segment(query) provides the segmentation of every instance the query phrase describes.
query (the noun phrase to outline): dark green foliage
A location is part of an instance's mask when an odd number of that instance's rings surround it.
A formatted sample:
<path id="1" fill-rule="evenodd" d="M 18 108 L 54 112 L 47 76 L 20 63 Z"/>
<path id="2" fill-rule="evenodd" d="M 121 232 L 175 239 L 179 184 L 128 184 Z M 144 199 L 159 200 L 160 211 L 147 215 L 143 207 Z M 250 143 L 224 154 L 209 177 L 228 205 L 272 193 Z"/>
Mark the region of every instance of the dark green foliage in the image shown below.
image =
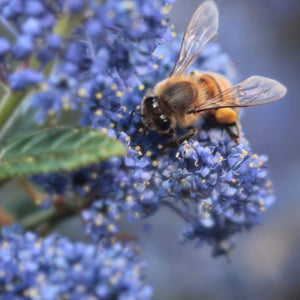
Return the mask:
<path id="1" fill-rule="evenodd" d="M 102 134 L 98 131 L 87 128 L 80 128 L 58 127 L 52 129 L 41 131 L 11 140 L 4 144 L 0 149 L 0 180 L 3 180 L 18 176 L 26 176 L 41 173 L 48 173 L 63 170 L 71 170 L 98 162 L 110 158 L 108 157 L 124 155 L 126 151 L 126 147 L 119 142 Z"/>

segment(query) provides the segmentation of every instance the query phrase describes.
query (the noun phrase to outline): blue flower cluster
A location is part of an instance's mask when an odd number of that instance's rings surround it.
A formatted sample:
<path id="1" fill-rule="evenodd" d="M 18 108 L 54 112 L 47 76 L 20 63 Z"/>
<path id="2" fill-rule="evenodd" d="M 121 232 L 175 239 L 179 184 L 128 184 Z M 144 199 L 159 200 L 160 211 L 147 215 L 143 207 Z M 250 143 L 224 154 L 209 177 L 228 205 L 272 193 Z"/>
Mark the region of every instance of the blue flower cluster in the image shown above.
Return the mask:
<path id="1" fill-rule="evenodd" d="M 273 194 L 266 167 L 267 156 L 253 154 L 248 143 L 244 138 L 238 146 L 227 137 L 219 138 L 222 133 L 218 130 L 211 130 L 207 132 L 202 132 L 198 140 L 192 140 L 188 143 L 182 143 L 177 153 L 178 162 L 172 171 L 173 177 L 169 182 L 169 189 L 176 195 L 182 195 L 179 199 L 174 196 L 168 199 L 169 203 L 181 206 L 182 214 L 187 222 L 182 234 L 182 242 L 193 240 L 198 244 L 205 242 L 213 245 L 213 253 L 217 255 L 226 253 L 230 250 L 232 245 L 230 238 L 233 234 L 252 227 L 260 222 L 260 213 L 270 206 L 274 200 Z"/>
<path id="2" fill-rule="evenodd" d="M 98 245 L 87 245 L 77 242 L 73 242 L 61 236 L 54 234 L 42 239 L 38 235 L 28 232 L 24 233 L 18 226 L 3 228 L 0 243 L 0 291 L 2 299 L 42 299 L 46 300 L 65 299 L 150 299 L 153 290 L 144 283 L 143 273 L 144 265 L 140 260 L 136 250 L 130 245 L 124 246 L 117 243 L 107 248 Z"/>
<path id="3" fill-rule="evenodd" d="M 266 166 L 267 157 L 253 154 L 247 140 L 243 138 L 238 147 L 221 129 L 203 129 L 197 137 L 183 143 L 177 150 L 165 150 L 166 154 L 161 154 L 159 148 L 153 144 L 155 132 L 143 138 L 145 144 L 133 146 L 129 149 L 126 158 L 115 158 L 101 165 L 104 176 L 98 178 L 93 190 L 100 194 L 105 195 L 107 199 L 101 198 L 95 199 L 94 205 L 83 213 L 89 229 L 88 233 L 96 240 L 100 240 L 104 237 L 109 238 L 115 228 L 114 223 L 119 217 L 121 211 L 125 211 L 131 220 L 142 219 L 149 217 L 157 212 L 161 206 L 166 206 L 172 210 L 185 221 L 181 241 L 194 240 L 197 245 L 206 242 L 213 246 L 213 253 L 217 255 L 227 253 L 232 243 L 231 238 L 234 234 L 250 228 L 259 223 L 261 214 L 274 200 Z M 107 198 L 112 200 L 108 203 Z"/>
<path id="4" fill-rule="evenodd" d="M 167 206 L 182 218 L 185 223 L 181 241 L 194 240 L 197 244 L 206 242 L 214 247 L 213 252 L 217 255 L 229 252 L 232 235 L 258 223 L 262 211 L 269 206 L 273 199 L 266 169 L 266 157 L 253 154 L 246 139 L 242 137 L 240 145 L 236 146 L 220 128 L 210 128 L 204 123 L 199 123 L 200 133 L 176 149 L 167 149 L 162 153 L 166 139 L 153 132 L 147 132 L 145 136 L 141 136 L 143 129 L 140 118 L 136 116 L 129 122 L 131 109 L 139 110 L 142 98 L 159 81 L 169 76 L 180 47 L 180 38 L 167 45 L 159 45 L 170 41 L 175 35 L 169 27 L 166 17 L 171 1 L 117 1 L 108 0 L 100 4 L 96 1 L 55 1 L 2 1 L 0 21 L 15 38 L 14 44 L 4 38 L 0 42 L 1 65 L 8 65 L 12 59 L 23 61 L 15 72 L 2 67 L 0 76 L 4 81 L 8 81 L 12 89 L 17 90 L 37 84 L 38 92 L 34 93 L 25 106 L 35 109 L 38 121 L 44 121 L 48 114 L 59 113 L 64 109 L 82 109 L 81 125 L 95 128 L 127 145 L 128 151 L 126 157 L 110 159 L 100 165 L 65 174 L 35 177 L 35 181 L 46 187 L 50 193 L 67 194 L 68 190 L 89 198 L 90 207 L 82 211 L 82 218 L 87 232 L 94 241 L 110 240 L 111 236 L 118 232 L 117 220 L 124 211 L 131 220 L 143 219 L 155 214 L 161 206 Z M 222 52 L 218 44 L 211 44 L 203 53 L 194 65 L 194 69 L 214 71 L 223 74 L 234 82 L 235 76 L 229 56 Z M 67 36 L 63 36 L 62 30 L 69 22 L 72 26 Z M 39 68 L 31 69 L 32 61 L 39 61 Z"/>
<path id="5" fill-rule="evenodd" d="M 267 175 L 266 164 L 267 157 L 253 154 L 246 139 L 242 137 L 240 145 L 236 146 L 222 129 L 211 128 L 205 123 L 199 124 L 202 129 L 194 138 L 182 144 L 177 150 L 167 149 L 162 153 L 161 149 L 167 140 L 154 132 L 147 132 L 145 136 L 141 135 L 143 129 L 140 118 L 135 116 L 129 124 L 129 114 L 132 109 L 138 109 L 146 90 L 152 88 L 158 81 L 167 77 L 176 58 L 176 52 L 179 48 L 179 39 L 168 46 L 164 45 L 157 48 L 152 59 L 154 64 L 160 66 L 142 78 L 143 83 L 131 91 L 126 93 L 123 98 L 123 112 L 118 112 L 120 118 L 116 123 L 113 119 L 107 129 L 101 127 L 103 116 L 93 116 L 93 108 L 86 112 L 85 119 L 94 121 L 89 125 L 104 130 L 112 136 L 120 140 L 128 146 L 127 156 L 123 158 L 114 158 L 101 165 L 103 177 L 98 177 L 98 183 L 93 185 L 96 189 L 98 194 L 114 200 L 114 206 L 118 203 L 120 211 L 125 211 L 131 220 L 141 219 L 154 215 L 161 206 L 167 206 L 185 220 L 185 226 L 181 237 L 182 242 L 193 240 L 198 244 L 204 242 L 213 245 L 213 253 L 217 255 L 227 253 L 231 248 L 231 237 L 236 233 L 251 227 L 259 222 L 261 212 L 271 204 L 274 198 Z M 235 75 L 229 56 L 223 53 L 217 44 L 211 44 L 196 62 L 196 68 L 202 70 L 211 70 L 223 74 L 234 82 Z M 93 222 L 95 230 L 88 232 L 96 239 L 103 236 L 97 234 L 95 218 Z M 95 215 L 94 206 L 84 214 Z M 101 203 L 103 199 L 96 199 L 97 203 Z"/>
<path id="6" fill-rule="evenodd" d="M 92 206 L 88 210 L 84 210 L 81 215 L 83 220 L 85 224 L 85 231 L 91 238 L 95 242 L 101 241 L 105 244 L 111 242 L 111 237 L 119 233 L 119 226 L 116 224 L 121 217 L 121 212 L 119 207 L 119 203 L 115 201 L 106 199 L 102 199 L 99 201 L 94 200 Z"/>

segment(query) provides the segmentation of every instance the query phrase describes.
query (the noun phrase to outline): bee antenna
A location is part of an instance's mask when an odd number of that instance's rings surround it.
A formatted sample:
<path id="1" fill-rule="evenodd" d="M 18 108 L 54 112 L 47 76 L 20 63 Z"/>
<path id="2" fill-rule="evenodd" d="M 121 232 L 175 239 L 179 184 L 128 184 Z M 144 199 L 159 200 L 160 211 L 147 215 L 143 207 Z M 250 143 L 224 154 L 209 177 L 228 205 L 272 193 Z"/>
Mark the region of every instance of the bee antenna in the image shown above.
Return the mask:
<path id="1" fill-rule="evenodd" d="M 141 118 L 145 118 L 145 116 L 134 109 L 133 109 L 130 114 L 129 123 L 131 123 L 132 119 L 134 113 L 141 117 Z"/>

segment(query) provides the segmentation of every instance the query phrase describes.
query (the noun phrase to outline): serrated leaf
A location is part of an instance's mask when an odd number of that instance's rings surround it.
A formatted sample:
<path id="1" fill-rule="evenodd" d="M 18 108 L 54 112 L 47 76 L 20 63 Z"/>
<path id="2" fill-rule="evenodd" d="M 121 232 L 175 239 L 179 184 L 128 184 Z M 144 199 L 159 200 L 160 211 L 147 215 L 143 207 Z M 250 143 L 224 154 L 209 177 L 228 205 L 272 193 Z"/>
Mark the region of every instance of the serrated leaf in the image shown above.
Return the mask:
<path id="1" fill-rule="evenodd" d="M 126 151 L 125 146 L 121 143 L 100 133 L 99 131 L 87 128 L 56 127 L 52 129 L 41 131 L 25 136 L 20 137 L 12 140 L 0 147 L 0 180 L 7 179 L 18 176 L 26 176 L 41 173 L 47 173 L 65 170 L 71 170 L 98 162 L 109 158 L 113 156 L 117 156 L 124 155 Z"/>

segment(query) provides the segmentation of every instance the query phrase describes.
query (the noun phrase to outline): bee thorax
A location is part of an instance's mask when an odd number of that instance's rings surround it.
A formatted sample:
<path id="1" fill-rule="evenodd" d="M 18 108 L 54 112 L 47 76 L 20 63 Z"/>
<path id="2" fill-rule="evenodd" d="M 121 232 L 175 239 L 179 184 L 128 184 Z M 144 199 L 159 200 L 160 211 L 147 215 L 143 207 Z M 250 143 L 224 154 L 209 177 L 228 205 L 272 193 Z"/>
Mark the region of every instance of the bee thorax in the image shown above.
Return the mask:
<path id="1" fill-rule="evenodd" d="M 181 81 L 183 82 L 178 82 L 166 87 L 161 93 L 159 98 L 161 106 L 165 106 L 167 110 L 169 110 L 174 113 L 185 114 L 189 108 L 192 102 L 194 102 L 197 97 L 198 93 L 197 89 L 195 88 L 193 84 L 187 81 Z"/>

